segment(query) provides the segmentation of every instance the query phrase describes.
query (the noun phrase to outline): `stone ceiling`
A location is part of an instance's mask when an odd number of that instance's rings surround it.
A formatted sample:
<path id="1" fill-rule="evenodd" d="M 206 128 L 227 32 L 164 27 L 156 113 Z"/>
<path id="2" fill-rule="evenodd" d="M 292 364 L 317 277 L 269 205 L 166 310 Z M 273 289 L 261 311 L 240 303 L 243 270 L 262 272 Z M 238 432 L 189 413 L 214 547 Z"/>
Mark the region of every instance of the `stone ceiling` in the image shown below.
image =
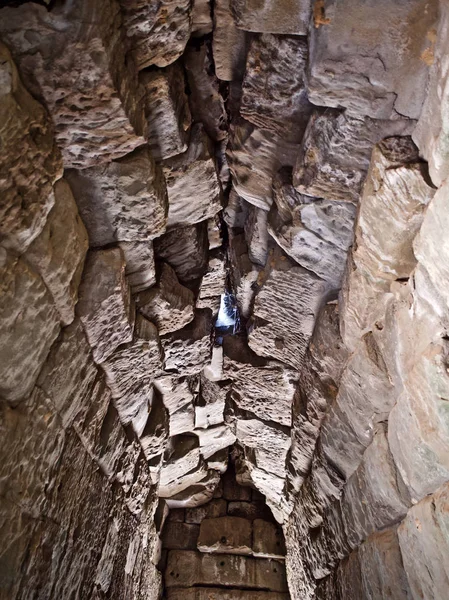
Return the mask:
<path id="1" fill-rule="evenodd" d="M 277 0 L 57 0 L 34 2 L 13 1 L 0 8 L 0 529 L 4 543 L 0 555 L 0 599 L 158 599 L 163 590 L 160 566 L 166 510 L 193 510 L 212 501 L 231 460 L 239 486 L 262 495 L 285 536 L 288 586 L 292 599 L 446 600 L 449 583 L 449 347 L 449 220 L 449 5 L 447 0 Z M 235 324 L 227 329 L 216 325 L 223 298 Z M 220 547 L 199 545 L 200 553 L 221 553 Z"/>

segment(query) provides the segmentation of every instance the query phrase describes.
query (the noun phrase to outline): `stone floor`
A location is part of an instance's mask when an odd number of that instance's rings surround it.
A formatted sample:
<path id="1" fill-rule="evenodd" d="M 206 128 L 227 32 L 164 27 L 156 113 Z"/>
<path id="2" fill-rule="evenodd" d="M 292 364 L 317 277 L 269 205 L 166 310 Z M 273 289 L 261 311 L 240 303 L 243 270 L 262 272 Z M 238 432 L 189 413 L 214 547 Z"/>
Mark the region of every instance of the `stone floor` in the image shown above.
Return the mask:
<path id="1" fill-rule="evenodd" d="M 232 467 L 224 475 L 212 500 L 203 506 L 192 508 L 173 509 L 169 512 L 161 534 L 163 547 L 160 567 L 164 574 L 166 600 L 289 600 L 285 568 L 285 545 L 282 529 L 275 521 L 261 494 L 255 490 L 237 485 Z"/>

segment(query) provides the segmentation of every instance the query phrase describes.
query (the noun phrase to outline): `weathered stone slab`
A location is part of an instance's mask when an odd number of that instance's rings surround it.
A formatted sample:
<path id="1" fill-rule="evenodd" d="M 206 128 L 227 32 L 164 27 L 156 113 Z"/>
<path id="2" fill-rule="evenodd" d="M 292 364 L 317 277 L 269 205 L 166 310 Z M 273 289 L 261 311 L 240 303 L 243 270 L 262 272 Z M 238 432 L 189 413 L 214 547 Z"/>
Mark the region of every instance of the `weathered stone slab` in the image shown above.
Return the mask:
<path id="1" fill-rule="evenodd" d="M 366 542 L 360 546 L 358 553 L 361 570 L 363 589 L 367 598 L 384 598 L 393 597 L 399 600 L 408 600 L 410 596 L 410 590 L 402 559 L 396 528 L 372 535 Z"/>
<path id="2" fill-rule="evenodd" d="M 446 3 L 441 3 L 440 8 L 440 16 L 435 38 L 432 35 L 428 38 L 431 42 L 435 39 L 434 46 L 422 55 L 430 65 L 430 74 L 427 94 L 417 126 L 413 134 L 413 139 L 420 149 L 421 153 L 429 164 L 429 172 L 433 182 L 436 186 L 440 186 L 449 175 L 449 146 L 447 141 L 449 130 L 449 116 L 447 109 L 449 94 L 448 62 L 449 58 L 448 43 L 449 9 Z"/>
<path id="3" fill-rule="evenodd" d="M 65 168 L 84 168 L 113 160 L 131 152 L 143 143 L 144 122 L 136 71 L 131 64 L 125 64 L 126 43 L 120 30 L 120 6 L 112 0 L 96 0 L 86 3 L 78 0 L 68 5 L 60 6 L 50 11 L 44 6 L 29 2 L 16 8 L 5 8 L 1 16 L 0 31 L 3 39 L 8 45 L 33 96 L 45 102 L 55 125 L 55 136 L 62 151 Z M 27 40 L 23 35 L 24 29 L 30 34 Z"/>
<path id="4" fill-rule="evenodd" d="M 162 542 L 165 549 L 172 550 L 196 550 L 198 538 L 200 531 L 200 526 L 195 524 L 172 522 L 165 523 L 162 533 Z"/>
<path id="5" fill-rule="evenodd" d="M 275 173 L 283 166 L 293 166 L 297 159 L 298 150 L 297 141 L 291 141 L 285 136 L 281 136 L 269 130 L 256 128 L 249 122 L 240 119 L 232 124 L 230 128 L 230 139 L 227 151 L 229 166 L 233 179 L 233 183 L 236 193 L 248 202 L 266 210 L 270 208 L 272 201 L 272 179 Z"/>
<path id="6" fill-rule="evenodd" d="M 169 413 L 170 419 L 170 436 L 193 431 L 194 427 L 194 418 L 195 416 L 193 403 L 194 397 L 188 378 L 180 378 L 168 376 L 158 378 L 155 382 L 156 387 L 162 395 L 163 401 Z"/>
<path id="7" fill-rule="evenodd" d="M 274 203 L 268 216 L 268 231 L 282 249 L 296 262 L 329 282 L 338 289 L 341 285 L 348 249 L 352 242 L 356 208 L 353 203 L 316 199 L 300 194 L 293 188 L 289 174 L 284 171 L 275 177 L 273 187 Z"/>
<path id="8" fill-rule="evenodd" d="M 404 116 L 414 119 L 419 117 L 424 97 L 428 72 L 428 61 L 425 56 L 431 52 L 432 30 L 436 23 L 438 6 L 436 2 L 427 3 L 423 0 L 418 0 L 392 5 L 386 0 L 378 2 L 360 2 L 356 0 L 345 0 L 341 2 L 332 0 L 321 3 L 321 14 L 315 14 L 315 27 L 311 27 L 311 45 L 308 84 L 309 97 L 314 104 L 332 107 L 346 107 L 349 113 L 358 116 L 367 115 L 376 118 L 388 118 Z M 379 27 L 386 14 L 391 23 L 397 23 L 397 27 Z"/>
<path id="9" fill-rule="evenodd" d="M 253 554 L 256 556 L 281 559 L 285 557 L 286 551 L 283 533 L 281 527 L 275 523 L 258 519 L 253 520 L 253 540 L 252 544 Z"/>
<path id="10" fill-rule="evenodd" d="M 234 555 L 215 555 L 195 553 L 190 551 L 170 551 L 168 557 L 168 562 L 165 579 L 167 588 L 180 587 L 190 587 L 198 584 L 203 586 L 217 585 L 229 587 L 242 586 L 242 572 L 246 573 L 244 586 L 248 588 L 262 589 L 283 592 L 287 592 L 287 584 L 284 571 L 281 564 L 276 561 Z"/>
<path id="11" fill-rule="evenodd" d="M 201 506 L 209 502 L 213 497 L 220 480 L 220 474 L 213 470 L 209 469 L 205 477 L 195 484 L 167 499 L 167 504 L 172 508 L 181 508 L 179 507 L 192 508 Z"/>
<path id="12" fill-rule="evenodd" d="M 177 227 L 194 224 L 211 218 L 221 210 L 221 189 L 213 159 L 213 152 L 208 139 L 201 125 L 195 125 L 192 129 L 188 150 L 183 154 L 164 161 L 163 170 L 166 180 L 169 202 L 168 227 Z"/>
<path id="13" fill-rule="evenodd" d="M 207 476 L 207 470 L 204 464 L 201 460 L 197 439 L 193 436 L 178 436 L 171 439 L 171 447 L 166 451 L 170 454 L 164 460 L 161 470 L 158 491 L 158 495 L 164 498 L 168 498 L 182 492 L 191 486 L 196 484 Z"/>
<path id="14" fill-rule="evenodd" d="M 253 362 L 244 362 L 245 357 L 233 359 L 226 356 L 224 360 L 223 376 L 232 380 L 232 388 L 231 397 L 238 407 L 253 414 L 258 418 L 279 423 L 282 425 L 291 426 L 291 411 L 297 375 L 294 371 L 287 368 L 282 364 L 271 361 L 265 364 L 258 364 L 257 357 L 251 357 Z M 229 343 L 225 348 L 230 352 Z"/>
<path id="15" fill-rule="evenodd" d="M 137 416 L 143 406 L 148 412 L 151 405 L 153 381 L 162 373 L 162 359 L 158 333 L 156 327 L 139 314 L 135 325 L 133 342 L 119 347 L 101 364 L 106 374 L 108 384 L 112 392 L 113 398 L 122 423 L 127 424 Z"/>
<path id="16" fill-rule="evenodd" d="M 398 529 L 398 534 L 401 553 L 411 592 L 413 597 L 426 597 L 444 600 L 449 584 L 449 572 L 446 558 L 449 550 L 449 545 L 447 525 L 449 506 L 449 492 L 448 487 L 446 483 L 435 495 L 427 497 L 410 510 L 409 514 Z"/>
<path id="17" fill-rule="evenodd" d="M 228 249 L 230 260 L 230 272 L 232 284 L 232 289 L 235 290 L 237 304 L 240 315 L 246 319 L 250 317 L 252 310 L 254 298 L 256 291 L 256 283 L 259 279 L 261 268 L 253 264 L 249 258 L 248 249 L 244 233 L 236 233 L 232 230 L 229 231 L 229 245 Z"/>
<path id="18" fill-rule="evenodd" d="M 306 38 L 298 37 L 279 36 L 264 34 L 253 38 L 248 54 L 245 75 L 242 87 L 242 97 L 240 111 L 241 116 L 258 127 L 268 129 L 280 134 L 291 136 L 293 129 L 299 143 L 304 133 L 313 107 L 308 101 L 304 80 L 308 49 Z"/>
<path id="19" fill-rule="evenodd" d="M 192 226 L 172 229 L 154 242 L 155 253 L 157 257 L 167 262 L 175 271 L 178 278 L 181 282 L 188 282 L 199 278 L 205 273 L 208 263 L 208 247 L 207 222 L 203 222 Z"/>
<path id="20" fill-rule="evenodd" d="M 326 298 L 328 284 L 303 268 L 296 266 L 286 257 L 278 253 L 269 257 L 269 271 L 263 284 L 255 299 L 253 313 L 253 323 L 249 333 L 248 342 L 253 351 L 262 356 L 275 359 L 287 364 L 297 370 L 301 368 L 306 349 L 315 324 L 315 318 Z"/>
<path id="21" fill-rule="evenodd" d="M 227 504 L 225 500 L 221 499 L 215 499 L 202 506 L 195 508 L 190 508 L 186 509 L 185 519 L 187 523 L 191 523 L 200 524 L 205 519 L 213 519 L 226 516 Z"/>
<path id="22" fill-rule="evenodd" d="M 380 277 L 391 280 L 408 278 L 416 265 L 416 260 L 413 250 L 413 243 L 423 221 L 425 210 L 435 192 L 427 182 L 423 164 L 419 162 L 417 150 L 410 138 L 389 138 L 380 143 L 373 151 L 369 170 L 360 205 L 356 232 L 357 248 L 353 255 L 355 264 L 366 271 L 373 277 Z"/>
<path id="23" fill-rule="evenodd" d="M 130 296 L 130 291 L 125 278 L 125 264 L 122 251 L 118 248 L 90 252 L 87 257 L 77 308 L 77 314 L 80 318 L 92 349 L 94 360 L 100 363 L 107 359 L 119 345 L 132 341 L 134 318 L 134 312 Z"/>
<path id="24" fill-rule="evenodd" d="M 187 149 L 188 133 L 191 122 L 191 117 L 187 97 L 185 93 L 185 87 L 184 74 L 181 66 L 177 63 L 162 69 L 156 69 L 141 72 L 139 76 L 140 81 L 145 90 L 145 115 L 147 123 L 147 133 L 148 143 L 153 156 L 157 160 L 162 160 L 183 152 Z"/>
<path id="25" fill-rule="evenodd" d="M 142 404 L 139 412 L 133 420 L 132 425 L 135 432 L 138 437 L 144 454 L 147 461 L 154 461 L 155 458 L 162 456 L 167 445 L 167 440 L 169 436 L 169 420 L 168 415 L 160 394 L 153 389 L 149 404 Z"/>
<path id="26" fill-rule="evenodd" d="M 22 260 L 9 256 L 5 249 L 0 249 L 0 278 L 1 282 L 0 305 L 0 331 L 2 342 L 0 364 L 0 394 L 5 400 L 16 402 L 31 392 L 34 384 L 60 329 L 60 318 L 50 294 L 41 277 Z"/>
<path id="27" fill-rule="evenodd" d="M 225 258 L 222 252 L 218 252 L 211 253 L 208 264 L 208 268 L 201 281 L 196 304 L 196 308 L 210 308 L 214 314 L 218 313 L 220 302 L 220 296 L 224 293 L 226 285 L 226 278 L 227 274 Z"/>
<path id="28" fill-rule="evenodd" d="M 183 52 L 191 33 L 192 21 L 192 0 L 184 0 L 174 2 L 170 0 L 163 0 L 157 4 L 145 2 L 138 0 L 119 0 L 123 16 L 123 25 L 130 43 L 132 55 L 139 69 L 154 65 L 165 67 L 175 61 Z"/>
<path id="29" fill-rule="evenodd" d="M 197 374 L 203 369 L 210 360 L 212 348 L 211 334 L 212 328 L 212 315 L 210 310 L 206 309 L 196 310 L 196 315 L 193 321 L 179 331 L 166 335 L 161 338 L 161 343 L 164 351 L 165 361 L 165 370 L 172 373 L 177 373 L 184 376 Z"/>
<path id="30" fill-rule="evenodd" d="M 26 254 L 26 259 L 42 277 L 53 298 L 63 324 L 67 325 L 73 321 L 75 307 L 78 297 L 78 291 L 88 245 L 87 233 L 79 215 L 77 207 L 69 186 L 65 180 L 61 179 L 54 186 L 55 204 L 49 214 L 44 228 L 38 237 L 34 239 Z"/>
<path id="31" fill-rule="evenodd" d="M 298 191 L 307 195 L 330 200 L 357 201 L 369 166 L 369 162 L 373 145 L 377 143 L 385 137 L 410 134 L 413 129 L 413 122 L 402 119 L 392 121 L 371 119 L 367 117 L 352 117 L 341 111 L 328 109 L 323 112 L 318 110 L 311 117 L 301 145 L 293 177 L 293 182 Z"/>
<path id="32" fill-rule="evenodd" d="M 251 488 L 242 486 L 237 483 L 236 479 L 236 475 L 232 466 L 226 472 L 222 478 L 223 486 L 223 496 L 226 500 L 243 501 L 249 501 L 251 498 Z"/>
<path id="33" fill-rule="evenodd" d="M 196 43 L 187 47 L 183 58 L 190 90 L 190 106 L 194 120 L 202 123 L 207 134 L 215 143 L 227 138 L 227 116 L 222 95 L 219 90 L 219 81 L 215 73 L 211 46 L 210 41 L 203 41 L 200 46 Z"/>
<path id="34" fill-rule="evenodd" d="M 210 427 L 206 429 L 200 429 L 193 431 L 199 438 L 201 453 L 206 460 L 211 457 L 221 450 L 229 447 L 235 442 L 236 437 L 231 428 L 226 425 L 217 425 L 219 426 Z"/>
<path id="35" fill-rule="evenodd" d="M 219 79 L 227 81 L 241 80 L 245 70 L 245 62 L 249 39 L 247 33 L 237 28 L 230 8 L 230 0 L 217 0 L 214 7 L 213 56 L 214 54 L 215 71 Z"/>
<path id="36" fill-rule="evenodd" d="M 292 3 L 288 0 L 275 1 L 271 0 L 262 0 L 262 2 L 254 0 L 231 0 L 232 9 L 238 27 L 248 31 L 285 34 L 303 35 L 307 35 L 309 26 L 309 21 L 311 13 L 311 0 L 301 0 Z"/>
<path id="37" fill-rule="evenodd" d="M 237 517 L 224 516 L 217 518 L 207 518 L 202 521 L 200 527 L 200 531 L 197 545 L 200 552 L 210 553 L 233 554 L 246 555 L 251 554 L 252 538 L 252 525 L 250 521 Z"/>
<path id="38" fill-rule="evenodd" d="M 145 242 L 120 242 L 119 245 L 123 252 L 126 264 L 125 273 L 133 294 L 146 289 L 150 287 L 156 283 L 156 273 L 154 257 L 153 245 L 151 241 Z"/>
<path id="39" fill-rule="evenodd" d="M 202 37 L 212 32 L 213 28 L 213 25 L 211 13 L 211 6 L 209 0 L 193 0 L 192 15 L 192 37 Z"/>
<path id="40" fill-rule="evenodd" d="M 251 261 L 259 266 L 264 267 L 267 259 L 269 239 L 267 227 L 267 211 L 256 207 L 252 205 L 248 205 L 248 215 L 245 224 L 245 236 L 248 247 L 248 255 Z"/>
<path id="41" fill-rule="evenodd" d="M 271 513 L 264 501 L 255 502 L 254 499 L 252 502 L 240 501 L 230 501 L 228 504 L 228 515 L 231 516 L 239 517 L 253 521 L 256 519 L 262 519 L 266 521 L 271 520 L 273 518 Z"/>
<path id="42" fill-rule="evenodd" d="M 90 247 L 97 247 L 120 241 L 146 242 L 160 235 L 166 230 L 167 198 L 162 171 L 155 164 L 147 147 L 143 147 L 124 157 L 103 166 L 93 167 L 80 171 L 70 170 L 66 172 L 66 176 L 78 205 L 80 213 L 89 235 Z"/>
<path id="43" fill-rule="evenodd" d="M 62 166 L 60 155 L 54 140 L 52 123 L 44 108 L 32 98 L 21 83 L 17 69 L 6 46 L 0 44 L 0 50 L 2 86 L 0 108 L 0 137 L 2 148 L 0 167 L 0 192 L 2 196 L 2 205 L 0 209 L 0 240 L 2 245 L 21 253 L 42 230 L 49 212 L 54 204 L 53 183 L 61 174 Z M 35 131 L 40 132 L 36 138 Z"/>
<path id="44" fill-rule="evenodd" d="M 165 263 L 162 263 L 158 284 L 149 290 L 140 293 L 136 298 L 136 303 L 139 310 L 144 316 L 156 324 L 160 335 L 163 335 L 181 329 L 194 319 L 194 296 L 193 292 L 179 283 L 175 273 L 171 267 Z"/>
<path id="45" fill-rule="evenodd" d="M 289 600 L 289 595 L 281 593 L 261 591 L 242 590 L 238 589 L 206 588 L 197 587 L 199 588 L 189 588 L 179 589 L 173 588 L 168 591 L 167 600 L 209 600 L 213 597 L 213 600 Z"/>

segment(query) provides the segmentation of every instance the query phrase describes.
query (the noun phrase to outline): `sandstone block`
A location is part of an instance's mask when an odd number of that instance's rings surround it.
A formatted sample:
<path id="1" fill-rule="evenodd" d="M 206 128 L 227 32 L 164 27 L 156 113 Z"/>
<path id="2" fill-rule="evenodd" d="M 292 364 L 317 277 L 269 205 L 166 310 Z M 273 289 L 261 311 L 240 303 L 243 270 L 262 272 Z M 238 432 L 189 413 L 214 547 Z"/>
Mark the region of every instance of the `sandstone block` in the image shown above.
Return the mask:
<path id="1" fill-rule="evenodd" d="M 120 30 L 120 5 L 112 0 L 97 0 L 87 3 L 78 0 L 51 12 L 44 6 L 31 3 L 14 8 L 6 8 L 2 13 L 0 31 L 4 40 L 9 46 L 31 93 L 46 104 L 55 125 L 55 136 L 62 151 L 65 168 L 86 168 L 116 159 L 129 153 L 145 142 L 142 136 L 144 127 L 143 108 L 135 70 L 131 64 L 125 64 L 126 42 Z M 31 36 L 27 41 L 23 36 L 23 30 L 29 31 Z"/>
<path id="2" fill-rule="evenodd" d="M 165 450 L 169 433 L 169 418 L 161 397 L 154 389 L 149 404 L 142 403 L 140 410 L 132 422 L 133 428 L 138 437 L 145 457 L 147 461 L 151 461 L 162 456 Z"/>
<path id="3" fill-rule="evenodd" d="M 199 525 L 186 523 L 168 522 L 164 527 L 162 534 L 162 542 L 165 549 L 172 550 L 195 550 L 196 548 L 200 529 Z"/>
<path id="4" fill-rule="evenodd" d="M 222 479 L 223 485 L 223 496 L 226 500 L 243 501 L 249 501 L 251 498 L 251 489 L 248 487 L 244 487 L 238 484 L 236 480 L 235 473 L 233 468 L 229 468 L 226 472 Z"/>
<path id="5" fill-rule="evenodd" d="M 188 379 L 169 376 L 157 378 L 154 384 L 162 396 L 163 402 L 169 414 L 170 432 L 170 436 L 178 435 L 182 433 L 193 431 L 195 414 L 194 409 L 194 396 Z"/>
<path id="6" fill-rule="evenodd" d="M 234 443 L 236 439 L 234 432 L 228 425 L 219 425 L 214 427 L 210 427 L 206 429 L 198 429 L 193 432 L 199 437 L 201 453 L 206 460 L 211 457 L 221 450 L 226 449 Z"/>
<path id="7" fill-rule="evenodd" d="M 187 97 L 184 90 L 185 86 L 184 74 L 181 66 L 177 63 L 166 68 L 141 72 L 139 78 L 145 90 L 145 113 L 148 129 L 147 128 L 148 143 L 155 160 L 162 160 L 183 152 L 187 149 L 188 135 L 191 119 Z"/>
<path id="8" fill-rule="evenodd" d="M 209 469 L 203 479 L 171 497 L 167 499 L 167 504 L 172 508 L 177 508 L 181 507 L 192 508 L 204 505 L 209 502 L 213 498 L 215 490 L 220 480 L 220 474 L 213 470 Z"/>
<path id="9" fill-rule="evenodd" d="M 253 313 L 253 321 L 248 338 L 248 342 L 253 351 L 262 356 L 275 359 L 287 364 L 296 370 L 300 370 L 309 341 L 313 331 L 316 316 L 325 300 L 328 286 L 325 282 L 303 268 L 296 266 L 286 257 L 278 253 L 269 257 L 269 267 L 262 286 L 255 299 Z"/>
<path id="10" fill-rule="evenodd" d="M 227 151 L 229 166 L 233 179 L 233 183 L 236 193 L 250 203 L 268 211 L 272 203 L 272 179 L 275 173 L 283 166 L 293 166 L 297 160 L 298 150 L 297 140 L 291 141 L 286 135 L 281 136 L 272 131 L 257 128 L 249 122 L 240 119 L 231 125 L 230 132 L 230 139 Z"/>
<path id="11" fill-rule="evenodd" d="M 130 295 L 130 291 L 125 281 L 125 265 L 123 255 L 120 249 L 109 249 L 105 250 L 92 251 L 88 254 L 77 306 L 77 313 L 83 325 L 94 356 L 95 361 L 101 363 L 109 357 L 119 345 L 132 341 L 134 316 Z"/>
<path id="12" fill-rule="evenodd" d="M 174 373 L 185 375 L 194 375 L 198 373 L 209 363 L 212 349 L 211 335 L 212 327 L 212 315 L 210 310 L 206 309 L 196 310 L 195 319 L 184 328 L 174 333 L 161 337 L 161 343 L 164 351 L 165 359 L 165 370 Z"/>
<path id="13" fill-rule="evenodd" d="M 245 62 L 249 39 L 247 34 L 237 28 L 230 7 L 230 0 L 217 0 L 214 11 L 213 53 L 216 73 L 218 78 L 225 81 L 241 80 L 245 70 Z"/>
<path id="14" fill-rule="evenodd" d="M 156 283 L 156 273 L 154 257 L 153 245 L 151 241 L 145 242 L 119 242 L 119 246 L 122 250 L 124 255 L 126 264 L 125 273 L 133 294 L 137 293 L 150 287 Z"/>
<path id="15" fill-rule="evenodd" d="M 47 222 L 39 236 L 33 241 L 26 254 L 26 259 L 41 276 L 51 294 L 63 324 L 67 325 L 73 321 L 75 307 L 78 297 L 78 291 L 88 245 L 87 233 L 79 215 L 77 207 L 69 186 L 65 180 L 61 179 L 54 186 L 55 204 L 48 216 Z"/>
<path id="16" fill-rule="evenodd" d="M 413 139 L 420 149 L 420 152 L 429 163 L 429 172 L 433 182 L 437 187 L 442 184 L 449 174 L 449 147 L 447 141 L 447 137 L 449 129 L 449 115 L 446 108 L 449 95 L 448 60 L 448 40 L 449 12 L 447 4 L 442 3 L 440 7 L 440 16 L 434 44 L 434 48 L 430 47 L 422 55 L 431 65 L 427 94 L 417 126 L 413 134 Z M 432 32 L 428 39 L 432 42 Z"/>
<path id="17" fill-rule="evenodd" d="M 272 519 L 271 513 L 264 501 L 255 502 L 235 501 L 229 501 L 227 511 L 229 516 L 240 517 L 249 520 L 261 519 L 265 521 Z"/>
<path id="18" fill-rule="evenodd" d="M 3 151 L 0 164 L 0 192 L 2 196 L 2 204 L 0 210 L 0 240 L 3 245 L 21 254 L 42 230 L 49 212 L 54 204 L 53 183 L 61 175 L 62 167 L 60 155 L 54 140 L 52 123 L 43 106 L 33 99 L 22 84 L 16 67 L 7 48 L 2 44 L 0 49 L 2 85 L 0 107 L 0 138 Z"/>
<path id="19" fill-rule="evenodd" d="M 192 25 L 192 0 L 183 0 L 176 2 L 165 0 L 157 4 L 142 2 L 138 0 L 119 0 L 123 16 L 123 24 L 131 46 L 132 55 L 139 70 L 152 65 L 163 67 L 171 64 L 182 54 L 190 36 Z"/>
<path id="20" fill-rule="evenodd" d="M 437 3 L 427 4 L 422 0 L 392 6 L 386 1 L 361 3 L 354 0 L 346 0 L 342 3 L 332 0 L 321 4 L 321 11 L 315 13 L 315 27 L 311 27 L 311 44 L 308 86 L 310 100 L 317 105 L 335 107 L 346 107 L 349 113 L 358 116 L 367 115 L 376 118 L 388 118 L 404 116 L 414 119 L 419 117 L 428 75 L 428 61 L 426 57 L 431 51 L 431 31 L 437 19 Z M 379 21 L 386 16 L 393 22 L 398 24 L 397 28 L 379 27 Z M 413 17 L 418 13 L 423 17 L 417 20 Z M 346 45 L 340 45 L 343 38 Z M 402 45 L 398 53 L 398 43 Z"/>
<path id="21" fill-rule="evenodd" d="M 317 110 L 311 117 L 298 154 L 293 180 L 294 185 L 301 193 L 329 200 L 357 201 L 368 169 L 372 146 L 388 136 L 411 134 L 413 122 L 402 119 L 391 121 L 350 116 L 340 111 L 329 109 L 323 112 Z"/>
<path id="22" fill-rule="evenodd" d="M 193 0 L 192 17 L 192 37 L 202 37 L 212 32 L 213 28 L 213 25 L 211 13 L 211 6 L 209 0 Z"/>
<path id="23" fill-rule="evenodd" d="M 116 408 L 123 423 L 127 424 L 136 418 L 141 409 L 149 411 L 151 405 L 153 381 L 162 373 L 162 359 L 158 333 L 156 327 L 139 314 L 136 320 L 134 335 L 134 339 L 131 343 L 122 345 L 118 348 L 102 363 L 102 367 L 106 374 L 108 384 L 111 390 Z"/>
<path id="24" fill-rule="evenodd" d="M 207 271 L 202 278 L 196 304 L 197 308 L 210 308 L 214 314 L 218 314 L 219 300 L 220 296 L 224 293 L 226 285 L 226 258 L 221 252 L 217 251 L 210 254 Z"/>
<path id="25" fill-rule="evenodd" d="M 433 598 L 443 600 L 447 592 L 449 581 L 448 567 L 446 558 L 449 544 L 447 528 L 447 522 L 449 507 L 449 500 L 448 487 L 446 483 L 435 495 L 427 497 L 411 509 L 403 522 L 398 529 L 399 544 L 406 573 L 412 596 Z"/>
<path id="26" fill-rule="evenodd" d="M 248 205 L 248 215 L 245 224 L 245 236 L 248 247 L 248 254 L 250 261 L 264 268 L 267 260 L 269 239 L 267 227 L 267 211 L 256 207 L 252 205 Z"/>
<path id="27" fill-rule="evenodd" d="M 207 476 L 207 470 L 201 460 L 199 447 L 196 438 L 191 436 L 179 436 L 171 438 L 172 446 L 167 450 L 168 456 L 165 457 L 161 470 L 158 491 L 159 497 L 168 498 L 177 494 L 198 483 Z"/>
<path id="28" fill-rule="evenodd" d="M 208 247 L 207 222 L 202 222 L 195 225 L 172 229 L 155 241 L 154 245 L 156 256 L 161 259 L 166 261 L 174 270 L 178 278 L 182 283 L 195 280 L 201 277 L 207 269 L 208 261 Z"/>
<path id="29" fill-rule="evenodd" d="M 219 81 L 215 73 L 211 45 L 209 41 L 205 41 L 200 45 L 189 45 L 186 49 L 183 58 L 190 90 L 190 108 L 195 121 L 202 123 L 207 134 L 215 143 L 227 138 L 227 116 L 223 99 L 219 90 Z M 217 6 L 214 13 L 217 14 Z"/>
<path id="30" fill-rule="evenodd" d="M 173 588 L 168 591 L 168 600 L 209 600 L 213 597 L 213 600 L 288 600 L 289 596 L 285 594 L 273 592 L 242 590 L 238 589 L 206 588 L 197 587 L 199 588 L 189 588 L 179 589 Z"/>
<path id="31" fill-rule="evenodd" d="M 158 284 L 149 290 L 140 293 L 136 299 L 136 303 L 139 310 L 144 316 L 156 324 L 160 335 L 166 334 L 181 329 L 194 319 L 194 296 L 193 292 L 179 283 L 175 273 L 168 264 L 162 263 Z"/>
<path id="32" fill-rule="evenodd" d="M 16 402 L 30 393 L 53 343 L 58 335 L 60 328 L 60 318 L 50 294 L 41 277 L 22 260 L 11 257 L 4 249 L 0 249 L 0 278 L 1 282 L 0 305 L 0 332 L 2 343 L 0 362 L 0 394 L 5 400 Z"/>
<path id="33" fill-rule="evenodd" d="M 191 225 L 213 217 L 221 208 L 221 190 L 209 141 L 201 126 L 196 124 L 192 130 L 188 151 L 180 155 L 164 161 L 163 170 L 166 180 L 169 203 L 168 222 L 168 227 L 177 227 Z"/>
<path id="34" fill-rule="evenodd" d="M 258 127 L 267 129 L 283 135 L 291 136 L 294 128 L 297 141 L 301 140 L 311 113 L 312 107 L 307 98 L 304 80 L 306 64 L 308 56 L 308 49 L 306 38 L 282 36 L 264 34 L 253 38 L 248 54 L 244 79 L 242 87 L 242 99 L 240 109 L 241 116 Z"/>
<path id="35" fill-rule="evenodd" d="M 195 428 L 201 428 L 205 429 L 209 427 L 223 423 L 224 419 L 224 413 L 226 402 L 227 393 L 229 389 L 229 385 L 221 385 L 208 380 L 205 376 L 201 377 L 200 399 L 195 408 Z"/>
<path id="36" fill-rule="evenodd" d="M 255 0 L 231 0 L 231 7 L 238 27 L 248 31 L 285 34 L 302 35 L 307 35 L 309 26 L 309 21 L 311 13 L 311 4 L 310 0 L 300 0 L 292 4 L 287 0 L 283 0 L 276 2 L 272 0 L 263 0 L 260 3 Z"/>
<path id="37" fill-rule="evenodd" d="M 160 168 L 156 166 L 147 147 L 142 147 L 129 155 L 105 165 L 87 168 L 81 171 L 69 170 L 66 175 L 79 208 L 80 213 L 89 235 L 90 247 L 102 246 L 120 241 L 139 242 L 147 242 L 165 232 L 167 204 L 165 185 Z"/>
<path id="38" fill-rule="evenodd" d="M 187 508 L 186 510 L 185 519 L 187 523 L 194 523 L 199 525 L 205 519 L 214 519 L 226 516 L 227 504 L 225 500 L 221 499 L 215 499 L 202 506 L 195 508 Z"/>
<path id="39" fill-rule="evenodd" d="M 181 587 L 190 587 L 198 584 L 203 586 L 217 585 L 229 587 L 242 586 L 242 573 L 246 573 L 244 585 L 248 588 L 269 590 L 281 592 L 287 592 L 287 584 L 284 571 L 280 563 L 266 559 L 256 559 L 244 556 L 201 554 L 188 551 L 170 551 L 166 572 L 166 588 Z"/>
<path id="40" fill-rule="evenodd" d="M 261 268 L 251 262 L 248 252 L 248 247 L 243 233 L 235 233 L 236 230 L 229 230 L 229 245 L 228 249 L 230 260 L 230 271 L 232 286 L 235 291 L 237 303 L 240 315 L 246 319 L 250 317 L 258 279 Z"/>
<path id="41" fill-rule="evenodd" d="M 283 533 L 281 527 L 277 524 L 259 519 L 255 519 L 253 522 L 253 538 L 252 547 L 254 556 L 259 556 L 269 558 L 274 558 L 281 559 L 285 557 L 286 551 Z"/>
<path id="42" fill-rule="evenodd" d="M 252 536 L 252 526 L 250 521 L 241 518 L 225 516 L 217 518 L 207 518 L 202 521 L 200 527 L 200 532 L 198 540 L 198 549 L 202 552 L 208 553 L 237 554 L 242 555 L 247 554 L 251 554 Z"/>

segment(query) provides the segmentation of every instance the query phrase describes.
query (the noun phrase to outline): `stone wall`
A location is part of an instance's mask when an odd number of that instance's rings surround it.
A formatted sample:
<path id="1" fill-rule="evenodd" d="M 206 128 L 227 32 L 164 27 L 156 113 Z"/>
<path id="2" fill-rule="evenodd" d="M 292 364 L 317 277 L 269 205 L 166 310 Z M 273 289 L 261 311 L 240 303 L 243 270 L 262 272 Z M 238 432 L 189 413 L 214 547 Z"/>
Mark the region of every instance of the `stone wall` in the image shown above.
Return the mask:
<path id="1" fill-rule="evenodd" d="M 1 503 L 0 598 L 159 598 L 162 592 L 160 534 L 168 506 L 171 512 L 162 537 L 177 561 L 188 561 L 176 571 L 188 587 L 208 586 L 217 540 L 197 546 L 202 524 L 189 521 L 188 514 L 204 514 L 217 505 L 231 446 L 238 483 L 263 495 L 277 523 L 284 526 L 289 593 L 293 599 L 332 598 L 445 598 L 448 585 L 447 491 L 449 471 L 447 342 L 448 338 L 449 250 L 446 240 L 448 205 L 448 0 L 373 1 L 351 0 L 217 0 L 213 1 L 70 0 L 31 2 L 6 1 L 0 11 L 0 427 Z M 226 555 L 222 586 L 234 585 L 245 564 L 257 580 L 261 558 L 255 558 L 254 538 L 236 558 Z M 224 291 L 236 302 L 238 318 L 233 331 L 214 330 Z M 244 598 L 283 598 L 288 592 L 283 586 L 254 585 Z M 169 572 L 165 582 L 174 599 L 180 593 Z M 227 496 L 227 513 L 212 518 L 236 519 Z M 202 600 L 207 591 L 194 589 L 190 597 Z"/>

